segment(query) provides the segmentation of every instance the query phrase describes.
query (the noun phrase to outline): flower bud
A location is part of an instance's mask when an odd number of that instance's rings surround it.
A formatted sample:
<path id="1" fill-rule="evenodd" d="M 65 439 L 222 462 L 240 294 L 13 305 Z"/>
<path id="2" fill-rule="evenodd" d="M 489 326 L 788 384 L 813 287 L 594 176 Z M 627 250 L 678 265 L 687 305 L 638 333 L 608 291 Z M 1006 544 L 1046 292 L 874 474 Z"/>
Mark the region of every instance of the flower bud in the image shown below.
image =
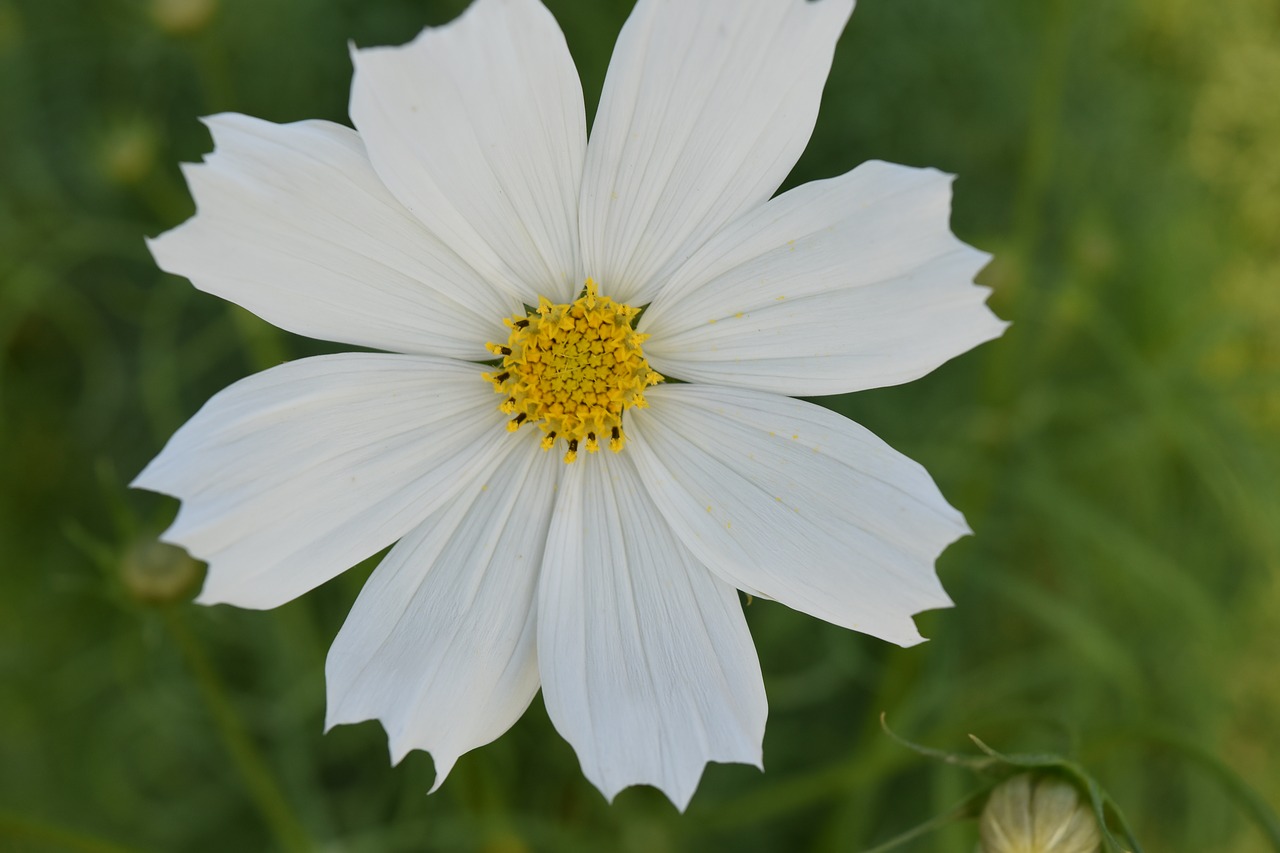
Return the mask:
<path id="1" fill-rule="evenodd" d="M 152 0 L 150 7 L 151 17 L 158 29 L 171 36 L 187 36 L 195 34 L 207 26 L 217 10 L 217 0 Z"/>
<path id="2" fill-rule="evenodd" d="M 154 540 L 146 540 L 134 544 L 127 549 L 120 563 L 120 577 L 125 589 L 135 600 L 147 604 L 167 604 L 187 599 L 201 577 L 200 565 L 183 550 Z"/>
<path id="3" fill-rule="evenodd" d="M 1003 781 L 993 790 L 981 814 L 979 850 L 983 853 L 1095 853 L 1100 849 L 1101 838 L 1095 814 L 1081 801 L 1076 787 L 1058 776 L 1025 773 Z"/>
<path id="4" fill-rule="evenodd" d="M 99 148 L 99 157 L 105 176 L 113 183 L 126 186 L 137 184 L 146 178 L 154 168 L 158 143 L 154 130 L 149 123 L 138 120 L 126 120 L 115 123 L 104 133 Z"/>

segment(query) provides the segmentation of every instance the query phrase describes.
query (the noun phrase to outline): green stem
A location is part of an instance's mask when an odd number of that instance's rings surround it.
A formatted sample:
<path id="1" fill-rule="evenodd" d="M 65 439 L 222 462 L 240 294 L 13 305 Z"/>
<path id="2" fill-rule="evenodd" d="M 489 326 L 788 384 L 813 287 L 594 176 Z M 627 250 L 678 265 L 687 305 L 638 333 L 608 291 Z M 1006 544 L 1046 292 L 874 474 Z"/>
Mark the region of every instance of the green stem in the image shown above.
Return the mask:
<path id="1" fill-rule="evenodd" d="M 164 614 L 166 624 L 196 680 L 217 730 L 226 745 L 252 799 L 275 839 L 278 849 L 301 853 L 313 849 L 306 832 L 292 812 L 269 768 L 257 750 L 230 702 L 214 669 L 195 636 L 187 628 L 176 609 L 165 609 Z"/>

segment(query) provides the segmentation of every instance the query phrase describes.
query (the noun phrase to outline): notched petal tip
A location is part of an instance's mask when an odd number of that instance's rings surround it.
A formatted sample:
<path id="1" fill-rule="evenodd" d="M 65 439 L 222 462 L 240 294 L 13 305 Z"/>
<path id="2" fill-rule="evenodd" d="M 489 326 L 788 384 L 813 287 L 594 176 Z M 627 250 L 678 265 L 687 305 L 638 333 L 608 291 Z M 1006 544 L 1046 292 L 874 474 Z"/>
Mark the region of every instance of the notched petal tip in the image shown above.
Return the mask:
<path id="1" fill-rule="evenodd" d="M 434 754 L 432 756 L 435 767 L 435 778 L 427 793 L 429 795 L 436 793 L 443 784 L 446 779 L 451 772 L 455 763 L 453 760 L 446 763 L 438 760 Z"/>
<path id="2" fill-rule="evenodd" d="M 932 591 L 931 599 L 904 619 L 902 632 L 891 635 L 877 634 L 877 636 L 902 648 L 910 648 L 928 642 L 931 638 L 923 636 L 920 632 L 914 618 L 923 613 L 955 607 L 954 601 L 939 582 Z"/>
<path id="3" fill-rule="evenodd" d="M 374 717 L 387 734 L 389 758 L 392 766 L 397 766 L 416 748 L 420 748 L 429 753 L 432 751 L 424 747 L 417 747 L 407 742 L 402 732 L 393 732 L 393 724 L 380 717 Z"/>
<path id="4" fill-rule="evenodd" d="M 232 111 L 225 111 L 204 116 L 198 117 L 198 121 L 206 127 L 214 144 L 213 149 L 202 154 L 202 162 L 207 163 L 216 159 L 230 144 L 230 137 L 236 134 L 253 133 L 255 128 L 273 126 L 272 124 L 256 117 Z M 186 175 L 186 167 L 199 164 L 191 163 L 179 163 Z"/>
<path id="5" fill-rule="evenodd" d="M 442 24 L 423 26 L 412 39 L 401 44 L 385 45 L 372 45 L 362 48 L 356 45 L 354 39 L 348 40 L 348 49 L 353 65 L 357 65 L 357 59 L 380 54 L 393 54 L 422 48 L 422 43 L 432 38 L 445 34 L 461 25 L 467 25 L 472 19 L 494 14 L 488 8 L 495 4 L 495 0 L 472 0 L 460 14 Z"/>
<path id="6" fill-rule="evenodd" d="M 880 638 L 889 642 L 902 648 L 909 648 L 926 643 L 929 639 L 920 634 L 917 630 L 910 635 L 905 634 L 900 638 L 892 638 L 880 635 Z"/>
<path id="7" fill-rule="evenodd" d="M 942 553 L 953 543 L 967 536 L 972 536 L 973 532 L 962 512 L 951 505 L 944 499 L 935 506 L 935 511 L 945 519 L 950 529 L 949 538 L 943 536 L 939 541 L 938 556 Z M 922 476 L 927 477 L 932 481 L 932 477 L 924 466 L 914 462 Z"/>
<path id="8" fill-rule="evenodd" d="M 619 794 L 628 789 L 638 787 L 650 787 L 660 791 L 681 813 L 685 812 L 699 786 L 708 766 L 712 764 L 740 764 L 753 767 L 763 772 L 762 748 L 757 746 L 751 754 L 717 755 L 694 759 L 684 763 L 681 767 L 669 770 L 665 778 L 651 777 L 647 775 L 622 781 L 608 778 L 597 769 L 582 765 L 584 776 L 597 788 L 608 803 L 612 805 Z M 757 743 L 764 737 L 762 731 Z"/>
<path id="9" fill-rule="evenodd" d="M 198 595 L 193 599 L 193 603 L 203 606 L 210 607 L 217 605 L 226 604 L 247 609 L 266 609 L 264 608 L 255 608 L 244 606 L 228 600 L 223 596 L 217 595 L 210 591 L 207 579 L 204 586 Z"/>
<path id="10" fill-rule="evenodd" d="M 232 111 L 223 111 L 198 117 L 198 120 L 207 127 L 211 129 L 222 124 L 228 124 L 236 120 L 254 121 L 253 117 Z"/>
<path id="11" fill-rule="evenodd" d="M 196 196 L 196 183 L 201 180 L 204 172 L 209 164 L 214 161 L 218 152 L 214 150 L 205 154 L 201 162 L 187 162 L 179 163 L 179 169 L 198 207 L 198 200 Z"/>
<path id="12" fill-rule="evenodd" d="M 763 772 L 762 750 L 757 750 L 753 757 L 741 756 L 719 756 L 693 760 L 673 773 L 673 777 L 665 780 L 644 779 L 623 783 L 606 784 L 602 781 L 589 777 L 589 781 L 598 788 L 608 803 L 612 805 L 620 793 L 631 788 L 650 787 L 662 793 L 680 813 L 685 813 L 708 768 L 712 764 L 740 764 L 753 767 Z"/>
<path id="13" fill-rule="evenodd" d="M 342 696 L 337 693 L 335 678 L 327 661 L 325 670 L 326 702 L 322 733 L 327 735 L 339 726 L 352 725 L 369 722 L 377 723 L 385 732 L 389 731 L 388 723 L 381 719 L 376 714 L 352 710 Z M 398 763 L 390 737 L 387 739 L 389 757 L 393 766 Z"/>
<path id="14" fill-rule="evenodd" d="M 225 111 L 199 117 L 198 121 L 208 129 L 216 144 L 218 133 L 237 130 L 256 123 L 264 121 L 244 114 L 231 111 Z"/>
<path id="15" fill-rule="evenodd" d="M 171 468 L 169 455 L 166 453 L 167 447 L 154 457 L 129 483 L 129 488 L 144 490 L 185 502 L 179 482 L 175 477 Z M 171 523 L 162 536 L 171 536 L 177 526 L 182 513 L 180 505 L 178 515 Z"/>
<path id="16" fill-rule="evenodd" d="M 164 236 L 169 231 L 166 231 L 154 236 L 144 236 L 143 239 L 144 245 L 148 252 L 152 255 L 153 259 L 156 257 L 156 247 Z"/>
<path id="17" fill-rule="evenodd" d="M 149 491 L 161 494 L 167 494 L 154 486 L 153 479 L 154 475 L 153 470 L 155 463 L 154 459 L 149 463 L 127 484 L 129 488 Z"/>
<path id="18" fill-rule="evenodd" d="M 633 788 L 648 787 L 653 788 L 663 794 L 680 813 L 685 813 L 699 785 L 706 766 L 705 762 L 696 770 L 696 776 L 691 783 L 680 782 L 676 783 L 670 782 L 664 784 L 660 782 L 647 780 L 631 782 L 623 784 L 607 785 L 601 781 L 588 776 L 589 781 L 598 789 L 608 804 L 612 806 L 623 791 Z"/>
<path id="19" fill-rule="evenodd" d="M 157 266 L 163 272 L 192 281 L 184 272 L 179 271 L 181 264 L 179 259 L 182 254 L 181 242 L 188 231 L 188 227 L 196 220 L 199 213 L 198 208 L 196 213 L 182 223 L 153 237 L 144 238 L 145 245 Z M 191 186 L 192 176 L 186 169 L 204 168 L 197 164 L 182 164 L 184 174 Z"/>
<path id="20" fill-rule="evenodd" d="M 228 583 L 225 567 L 216 560 L 206 559 L 178 540 L 162 536 L 161 541 L 183 548 L 193 557 L 206 563 L 208 567 L 203 585 L 193 602 L 202 606 L 228 605 L 241 609 L 263 611 L 273 609 L 283 602 L 256 597 L 256 591 L 251 589 L 247 591 L 243 584 Z"/>
<path id="21" fill-rule="evenodd" d="M 413 750 L 422 750 L 430 755 L 434 764 L 435 778 L 427 793 L 429 795 L 436 793 L 451 773 L 460 755 L 452 755 L 442 750 L 433 751 L 423 746 L 414 746 L 400 743 L 394 738 L 388 735 L 388 758 L 391 766 L 398 766 Z M 323 732 L 326 736 L 337 726 L 365 722 L 376 722 L 387 731 L 387 722 L 376 717 L 362 717 L 358 719 L 334 719 L 327 712 Z"/>
<path id="22" fill-rule="evenodd" d="M 419 750 L 430 755 L 433 763 L 435 776 L 432 784 L 426 793 L 430 795 L 436 793 L 447 779 L 462 754 L 439 748 L 433 749 L 425 744 L 413 744 L 406 741 L 403 735 L 388 735 L 388 747 L 390 763 L 393 767 L 398 766 L 412 751 Z M 380 719 L 378 721 L 386 731 L 390 732 L 387 722 Z"/>
<path id="23" fill-rule="evenodd" d="M 981 272 L 994 258 L 994 254 L 971 246 L 972 251 L 981 259 L 981 264 L 978 271 Z M 989 293 L 991 288 L 986 288 Z"/>

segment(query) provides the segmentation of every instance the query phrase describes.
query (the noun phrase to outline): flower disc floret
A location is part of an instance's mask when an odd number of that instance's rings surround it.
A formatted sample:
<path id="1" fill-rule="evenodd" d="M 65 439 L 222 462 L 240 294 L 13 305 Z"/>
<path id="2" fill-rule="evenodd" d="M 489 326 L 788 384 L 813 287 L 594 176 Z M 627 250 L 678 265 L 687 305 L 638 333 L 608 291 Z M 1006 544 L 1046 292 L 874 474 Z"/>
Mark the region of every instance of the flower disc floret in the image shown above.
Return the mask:
<path id="1" fill-rule="evenodd" d="M 647 336 L 636 332 L 633 324 L 640 310 L 599 295 L 595 281 L 587 279 L 582 295 L 571 304 L 554 304 L 542 297 L 537 308 L 526 316 L 504 319 L 511 332 L 506 344 L 487 343 L 489 351 L 502 357 L 502 372 L 484 375 L 505 398 L 499 409 L 512 416 L 507 428 L 514 432 L 527 423 L 535 424 L 545 433 L 541 447 L 549 451 L 559 439 L 567 442 L 566 463 L 573 463 L 581 445 L 590 453 L 598 452 L 600 439 L 607 437 L 611 451 L 618 452 L 626 445 L 621 416 L 628 407 L 646 407 L 643 391 L 663 378 L 649 367 L 641 348 Z"/>

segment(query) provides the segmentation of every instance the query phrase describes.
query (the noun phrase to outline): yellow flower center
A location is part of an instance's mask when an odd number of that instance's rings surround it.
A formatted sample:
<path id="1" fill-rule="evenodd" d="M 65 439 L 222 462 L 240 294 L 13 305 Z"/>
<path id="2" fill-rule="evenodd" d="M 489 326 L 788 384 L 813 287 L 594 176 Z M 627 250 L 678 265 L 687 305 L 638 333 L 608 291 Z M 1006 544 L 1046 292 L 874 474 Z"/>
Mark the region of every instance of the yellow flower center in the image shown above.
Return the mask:
<path id="1" fill-rule="evenodd" d="M 571 304 L 553 304 L 542 297 L 535 312 L 503 320 L 511 331 L 506 345 L 487 343 L 489 351 L 502 357 L 502 372 L 484 375 L 505 398 L 499 409 L 514 416 L 507 426 L 512 433 L 527 423 L 535 424 L 545 433 L 541 448 L 549 451 L 559 439 L 567 442 L 566 464 L 575 461 L 580 445 L 593 454 L 598 451 L 600 438 L 608 438 L 610 449 L 618 453 L 626 443 L 621 418 L 626 408 L 646 406 L 643 391 L 663 378 L 648 367 L 641 346 L 648 336 L 636 333 L 632 324 L 639 310 L 599 295 L 594 280 L 587 279 L 583 294 Z"/>

